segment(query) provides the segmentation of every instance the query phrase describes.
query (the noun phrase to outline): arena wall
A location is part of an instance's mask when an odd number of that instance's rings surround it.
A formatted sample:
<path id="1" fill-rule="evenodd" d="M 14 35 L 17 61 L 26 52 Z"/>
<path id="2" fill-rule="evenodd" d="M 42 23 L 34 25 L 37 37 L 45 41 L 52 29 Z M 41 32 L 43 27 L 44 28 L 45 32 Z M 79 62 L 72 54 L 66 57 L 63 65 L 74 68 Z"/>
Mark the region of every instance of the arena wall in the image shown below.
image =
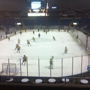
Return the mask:
<path id="1" fill-rule="evenodd" d="M 71 33 L 73 37 L 77 39 L 80 44 L 84 46 L 83 47 L 87 50 L 90 51 L 90 36 L 87 35 L 80 31 L 76 30 L 71 30 Z"/>

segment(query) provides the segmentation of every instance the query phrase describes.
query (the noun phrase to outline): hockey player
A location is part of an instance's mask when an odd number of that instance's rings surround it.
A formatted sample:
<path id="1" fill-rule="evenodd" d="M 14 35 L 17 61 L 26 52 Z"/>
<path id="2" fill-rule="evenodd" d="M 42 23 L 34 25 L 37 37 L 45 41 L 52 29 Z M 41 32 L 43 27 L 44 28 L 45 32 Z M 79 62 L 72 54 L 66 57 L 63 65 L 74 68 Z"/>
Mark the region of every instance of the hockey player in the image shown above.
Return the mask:
<path id="1" fill-rule="evenodd" d="M 33 33 L 34 35 L 34 30 Z"/>
<path id="2" fill-rule="evenodd" d="M 6 34 L 6 40 L 8 36 Z"/>
<path id="3" fill-rule="evenodd" d="M 66 46 L 65 48 L 65 51 L 63 52 L 67 53 L 68 50 Z"/>
<path id="4" fill-rule="evenodd" d="M 38 35 L 39 39 L 40 37 L 40 32 Z"/>
<path id="5" fill-rule="evenodd" d="M 15 50 L 18 48 L 18 44 L 16 44 Z"/>
<path id="6" fill-rule="evenodd" d="M 54 42 L 56 40 L 54 36 L 53 37 Z"/>
<path id="7" fill-rule="evenodd" d="M 45 28 L 43 31 L 45 32 Z"/>
<path id="8" fill-rule="evenodd" d="M 32 38 L 32 39 L 35 43 L 35 38 L 33 37 Z"/>
<path id="9" fill-rule="evenodd" d="M 47 30 L 46 33 L 47 35 Z"/>
<path id="10" fill-rule="evenodd" d="M 60 33 L 60 28 L 58 30 Z"/>
<path id="11" fill-rule="evenodd" d="M 20 44 L 20 39 L 18 39 L 18 44 Z"/>
<path id="12" fill-rule="evenodd" d="M 10 36 L 7 36 L 8 40 L 10 40 Z"/>
<path id="13" fill-rule="evenodd" d="M 14 33 L 16 36 L 16 31 Z"/>
<path id="14" fill-rule="evenodd" d="M 27 57 L 28 56 L 24 55 L 22 65 L 24 62 L 24 66 L 27 61 Z"/>
<path id="15" fill-rule="evenodd" d="M 22 31 L 20 31 L 20 35 L 22 35 Z"/>
<path id="16" fill-rule="evenodd" d="M 31 46 L 30 42 L 31 41 L 27 40 L 27 45 L 29 46 L 30 45 Z"/>
<path id="17" fill-rule="evenodd" d="M 53 57 L 54 59 L 53 55 L 50 59 L 50 69 L 53 69 Z"/>
<path id="18" fill-rule="evenodd" d="M 48 27 L 48 31 L 49 33 L 49 29 Z"/>
<path id="19" fill-rule="evenodd" d="M 20 54 L 20 46 L 18 44 L 17 50 L 17 54 L 19 52 Z"/>

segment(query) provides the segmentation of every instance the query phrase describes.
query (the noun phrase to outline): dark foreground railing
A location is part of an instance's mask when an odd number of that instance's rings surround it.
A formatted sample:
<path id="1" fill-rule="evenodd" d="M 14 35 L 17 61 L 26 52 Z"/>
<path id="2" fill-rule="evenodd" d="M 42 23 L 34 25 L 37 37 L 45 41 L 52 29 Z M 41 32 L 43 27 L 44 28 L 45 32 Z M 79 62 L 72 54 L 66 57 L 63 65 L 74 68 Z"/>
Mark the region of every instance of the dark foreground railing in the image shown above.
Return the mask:
<path id="1" fill-rule="evenodd" d="M 19 84 L 17 85 L 24 84 L 29 84 L 27 85 L 34 84 L 32 85 L 39 84 L 44 84 L 42 85 L 47 84 L 49 84 L 47 85 L 52 84 L 67 85 L 90 85 L 90 78 L 88 77 L 59 77 L 61 78 L 57 77 L 26 77 L 22 76 L 24 77 L 16 76 L 1 76 L 0 79 L 0 83 L 3 84 Z"/>
<path id="2" fill-rule="evenodd" d="M 90 87 L 90 78 L 88 77 L 60 77 L 62 78 L 56 77 L 58 78 L 52 77 L 26 77 L 10 76 L 1 76 L 0 79 L 0 90 L 52 90 L 50 89 L 57 90 L 67 89 L 66 90 L 70 89 L 68 90 L 73 89 L 84 89 L 82 90 L 89 89 Z"/>

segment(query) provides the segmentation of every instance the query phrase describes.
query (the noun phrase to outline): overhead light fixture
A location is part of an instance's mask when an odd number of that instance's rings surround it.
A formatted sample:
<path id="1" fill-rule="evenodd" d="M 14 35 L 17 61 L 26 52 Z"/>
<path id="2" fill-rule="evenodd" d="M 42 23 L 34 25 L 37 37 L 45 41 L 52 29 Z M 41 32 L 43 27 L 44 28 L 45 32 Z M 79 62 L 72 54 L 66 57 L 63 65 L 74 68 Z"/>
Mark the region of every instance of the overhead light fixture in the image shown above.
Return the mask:
<path id="1" fill-rule="evenodd" d="M 20 25 L 22 24 L 19 22 L 15 24 Z"/>
<path id="2" fill-rule="evenodd" d="M 78 23 L 77 22 L 73 22 L 73 25 L 77 25 Z"/>

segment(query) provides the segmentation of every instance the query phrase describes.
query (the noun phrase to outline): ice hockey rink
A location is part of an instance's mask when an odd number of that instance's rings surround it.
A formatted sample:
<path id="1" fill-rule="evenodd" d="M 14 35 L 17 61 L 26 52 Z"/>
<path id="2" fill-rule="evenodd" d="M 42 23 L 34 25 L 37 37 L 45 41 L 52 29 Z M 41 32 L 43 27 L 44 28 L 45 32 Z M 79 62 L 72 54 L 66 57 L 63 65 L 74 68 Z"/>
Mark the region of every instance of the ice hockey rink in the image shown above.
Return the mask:
<path id="1" fill-rule="evenodd" d="M 28 76 L 38 76 L 38 75 L 47 77 L 51 75 L 53 77 L 65 76 L 72 75 L 72 71 L 74 76 L 74 74 L 77 74 L 82 73 L 87 71 L 88 61 L 88 56 L 84 49 L 80 46 L 78 42 L 76 42 L 70 34 L 70 33 L 62 31 L 54 30 L 53 31 L 51 30 L 46 34 L 45 32 L 41 31 L 34 30 L 35 32 L 35 34 L 33 34 L 32 30 L 27 30 L 27 32 L 23 32 L 22 35 L 18 34 L 10 38 L 10 41 L 7 40 L 9 39 L 5 39 L 1 41 L 0 42 L 0 71 L 1 73 L 3 69 L 4 74 L 5 72 L 6 74 L 7 66 L 8 65 L 4 65 L 2 69 L 2 64 L 4 63 L 8 63 L 8 59 L 9 59 L 9 63 L 13 63 L 16 64 L 16 68 L 17 74 L 15 75 L 20 76 L 20 75 L 24 76 L 27 76 L 28 73 Z M 28 58 L 28 65 L 20 65 L 20 59 L 22 63 L 22 59 L 25 54 Z M 20 45 L 21 48 L 20 53 L 17 53 L 17 51 L 15 49 L 16 44 L 18 43 L 18 39 L 20 39 L 21 40 Z M 53 69 L 50 69 L 50 62 L 49 64 L 50 58 L 54 55 L 53 66 L 54 64 Z M 14 73 L 15 66 L 11 65 L 13 66 L 10 66 L 10 72 Z M 68 50 L 67 54 L 64 53 L 65 45 L 68 49 Z M 27 40 L 29 40 L 31 44 L 31 46 L 27 46 Z M 38 35 L 40 32 L 41 37 L 39 38 L 38 39 Z M 53 37 L 54 35 L 56 39 L 54 42 Z M 35 39 L 35 43 L 32 39 L 33 36 Z M 73 66 L 72 63 L 72 58 L 73 60 Z"/>

